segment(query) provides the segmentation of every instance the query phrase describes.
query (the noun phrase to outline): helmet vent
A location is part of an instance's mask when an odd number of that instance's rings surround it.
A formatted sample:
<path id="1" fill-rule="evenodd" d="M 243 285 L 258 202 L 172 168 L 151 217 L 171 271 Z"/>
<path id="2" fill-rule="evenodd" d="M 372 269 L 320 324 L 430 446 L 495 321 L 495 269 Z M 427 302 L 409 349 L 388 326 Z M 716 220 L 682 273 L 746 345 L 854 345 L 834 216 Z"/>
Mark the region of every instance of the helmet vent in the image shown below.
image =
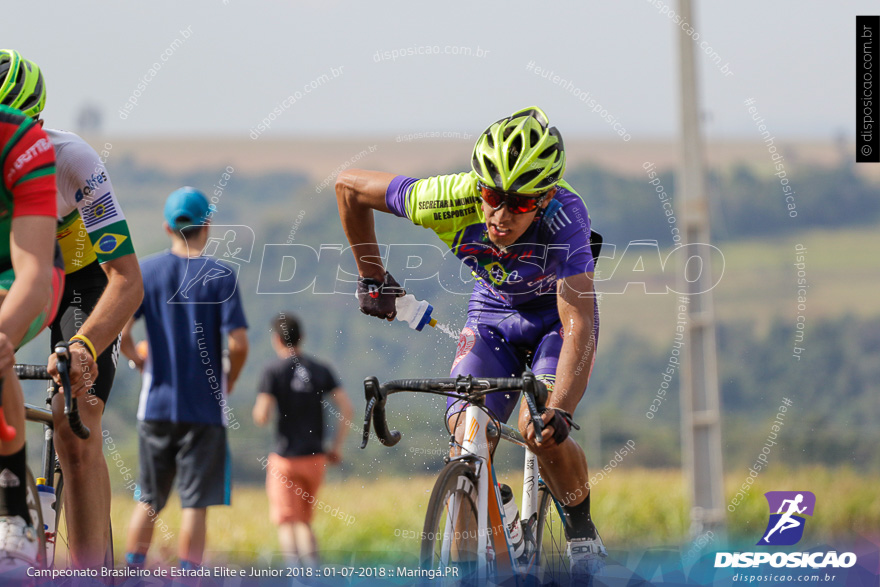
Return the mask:
<path id="1" fill-rule="evenodd" d="M 549 188 L 556 184 L 558 180 L 557 174 L 555 173 L 547 176 L 536 185 L 535 187 L 539 189 L 542 188 Z"/>
<path id="2" fill-rule="evenodd" d="M 557 145 L 552 145 L 540 153 L 539 158 L 542 159 L 549 157 L 557 151 Z"/>
<path id="3" fill-rule="evenodd" d="M 485 167 L 495 186 L 500 186 L 502 182 L 500 173 L 497 168 L 487 156 L 483 156 L 483 160 Z"/>
<path id="4" fill-rule="evenodd" d="M 513 190 L 517 191 L 523 188 L 541 174 L 542 170 L 538 169 L 534 169 L 523 173 L 517 178 L 512 187 Z"/>
<path id="5" fill-rule="evenodd" d="M 37 80 L 37 84 L 31 93 L 29 97 L 19 108 L 20 110 L 25 111 L 29 110 L 40 102 L 42 94 L 43 79 L 41 75 Z"/>
<path id="6" fill-rule="evenodd" d="M 490 132 L 486 132 L 487 142 L 487 143 L 489 147 L 494 149 L 495 145 L 493 136 Z"/>
<path id="7" fill-rule="evenodd" d="M 511 125 L 508 125 L 504 130 L 502 136 L 502 137 L 505 141 L 510 135 L 513 131 L 515 127 Z"/>
<path id="8" fill-rule="evenodd" d="M 9 104 L 13 104 L 15 100 L 19 97 L 24 84 L 24 81 L 22 77 L 19 77 L 17 81 L 9 91 L 7 95 L 4 99 L 4 103 Z M 23 109 L 20 106 L 19 109 Z"/>
<path id="9" fill-rule="evenodd" d="M 508 168 L 513 168 L 518 160 L 523 149 L 523 143 L 521 135 L 517 135 L 511 142 L 508 152 Z"/>
<path id="10" fill-rule="evenodd" d="M 530 144 L 533 145 L 537 145 L 540 140 L 540 135 L 535 129 L 531 129 L 529 136 Z"/>

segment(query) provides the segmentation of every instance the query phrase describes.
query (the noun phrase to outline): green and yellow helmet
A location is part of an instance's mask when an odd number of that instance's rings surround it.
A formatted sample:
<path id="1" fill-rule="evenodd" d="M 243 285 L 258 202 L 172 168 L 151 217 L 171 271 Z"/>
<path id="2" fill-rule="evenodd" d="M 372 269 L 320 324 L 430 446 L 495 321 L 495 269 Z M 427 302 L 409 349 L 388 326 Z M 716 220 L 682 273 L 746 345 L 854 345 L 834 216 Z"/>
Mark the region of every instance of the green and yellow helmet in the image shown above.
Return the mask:
<path id="1" fill-rule="evenodd" d="M 565 167 L 565 155 L 562 137 L 556 127 L 549 127 L 548 116 L 539 108 L 530 106 L 494 123 L 481 134 L 474 147 L 472 166 L 481 183 L 496 190 L 532 194 L 542 193 L 552 188 L 561 180 Z"/>
<path id="2" fill-rule="evenodd" d="M 46 88 L 44 79 L 38 66 L 33 62 L 23 58 L 17 51 L 4 49 L 0 53 L 0 103 L 17 109 L 31 117 L 37 117 L 45 106 L 46 98 Z"/>

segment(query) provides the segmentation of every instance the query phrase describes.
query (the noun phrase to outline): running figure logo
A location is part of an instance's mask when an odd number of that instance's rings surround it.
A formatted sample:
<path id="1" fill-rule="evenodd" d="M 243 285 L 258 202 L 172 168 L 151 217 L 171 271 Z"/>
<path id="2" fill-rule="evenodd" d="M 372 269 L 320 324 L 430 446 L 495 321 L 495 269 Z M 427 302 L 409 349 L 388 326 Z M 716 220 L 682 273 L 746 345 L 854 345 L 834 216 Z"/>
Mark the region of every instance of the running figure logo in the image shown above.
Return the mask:
<path id="1" fill-rule="evenodd" d="M 762 538 L 757 544 L 783 546 L 793 545 L 801 540 L 806 520 L 803 516 L 812 516 L 814 511 L 816 499 L 814 493 L 807 491 L 772 491 L 765 493 L 771 513 L 767 527 Z"/>
<path id="2" fill-rule="evenodd" d="M 190 258 L 184 275 L 176 293 L 169 299 L 167 303 L 184 304 L 206 303 L 219 304 L 232 297 L 235 287 L 224 290 L 228 296 L 224 299 L 204 299 L 194 295 L 196 289 L 202 289 L 210 281 L 233 275 L 236 287 L 242 264 L 250 262 L 254 247 L 255 235 L 250 227 L 243 225 L 220 225 L 211 227 L 213 234 L 223 236 L 211 236 L 207 241 L 199 257 Z M 223 263 L 206 263 L 205 258 L 212 258 Z"/>

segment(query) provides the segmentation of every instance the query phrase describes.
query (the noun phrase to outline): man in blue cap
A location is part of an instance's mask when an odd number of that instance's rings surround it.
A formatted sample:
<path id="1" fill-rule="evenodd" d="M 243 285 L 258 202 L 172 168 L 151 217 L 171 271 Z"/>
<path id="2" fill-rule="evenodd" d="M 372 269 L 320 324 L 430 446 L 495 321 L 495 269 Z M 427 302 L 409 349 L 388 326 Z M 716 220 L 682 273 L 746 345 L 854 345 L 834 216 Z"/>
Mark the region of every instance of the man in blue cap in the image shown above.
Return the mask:
<path id="1" fill-rule="evenodd" d="M 225 430 L 234 419 L 227 401 L 248 354 L 247 325 L 232 268 L 201 254 L 208 240 L 211 209 L 205 195 L 192 187 L 183 187 L 170 194 L 164 209 L 165 228 L 172 241 L 171 249 L 141 260 L 145 289 L 144 300 L 123 332 L 121 350 L 144 374 L 138 412 L 140 470 L 137 500 L 141 502 L 132 514 L 126 547 L 126 560 L 130 566 L 143 567 L 157 520 L 166 503 L 176 476 L 183 512 L 177 551 L 182 569 L 198 570 L 205 548 L 207 506 L 230 504 L 230 463 Z M 132 324 L 140 317 L 145 318 L 148 347 L 145 357 L 137 351 L 131 335 Z M 224 370 L 222 334 L 226 334 L 229 368 Z"/>

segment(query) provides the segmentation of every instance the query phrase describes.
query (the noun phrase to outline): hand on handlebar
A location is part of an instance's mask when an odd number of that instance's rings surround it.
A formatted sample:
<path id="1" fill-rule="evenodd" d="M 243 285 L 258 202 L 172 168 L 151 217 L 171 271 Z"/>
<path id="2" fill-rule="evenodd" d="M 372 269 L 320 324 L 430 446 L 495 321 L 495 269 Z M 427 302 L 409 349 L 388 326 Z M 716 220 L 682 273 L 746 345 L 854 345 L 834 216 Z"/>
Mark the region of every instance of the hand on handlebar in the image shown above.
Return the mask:
<path id="1" fill-rule="evenodd" d="M 554 437 L 556 432 L 553 426 L 548 424 L 555 418 L 555 414 L 554 410 L 547 410 L 540 415 L 543 424 L 542 435 L 542 442 L 537 441 L 534 427 L 527 409 L 520 412 L 520 431 L 531 449 L 546 449 L 558 446 Z"/>
<path id="2" fill-rule="evenodd" d="M 572 428 L 580 431 L 580 426 L 575 423 L 571 414 L 559 408 L 549 408 L 541 413 L 542 429 L 542 442 L 537 442 L 532 418 L 524 420 L 521 413 L 520 422 L 520 430 L 528 444 L 533 448 L 548 449 L 562 444 L 568 437 Z"/>
<path id="3" fill-rule="evenodd" d="M 98 375 L 98 368 L 88 349 L 79 343 L 69 346 L 70 360 L 70 369 L 69 373 L 71 386 L 71 398 L 78 398 L 86 395 L 94 383 Z M 57 357 L 54 353 L 49 356 L 47 370 L 59 387 L 60 393 L 67 393 L 57 368 Z"/>

